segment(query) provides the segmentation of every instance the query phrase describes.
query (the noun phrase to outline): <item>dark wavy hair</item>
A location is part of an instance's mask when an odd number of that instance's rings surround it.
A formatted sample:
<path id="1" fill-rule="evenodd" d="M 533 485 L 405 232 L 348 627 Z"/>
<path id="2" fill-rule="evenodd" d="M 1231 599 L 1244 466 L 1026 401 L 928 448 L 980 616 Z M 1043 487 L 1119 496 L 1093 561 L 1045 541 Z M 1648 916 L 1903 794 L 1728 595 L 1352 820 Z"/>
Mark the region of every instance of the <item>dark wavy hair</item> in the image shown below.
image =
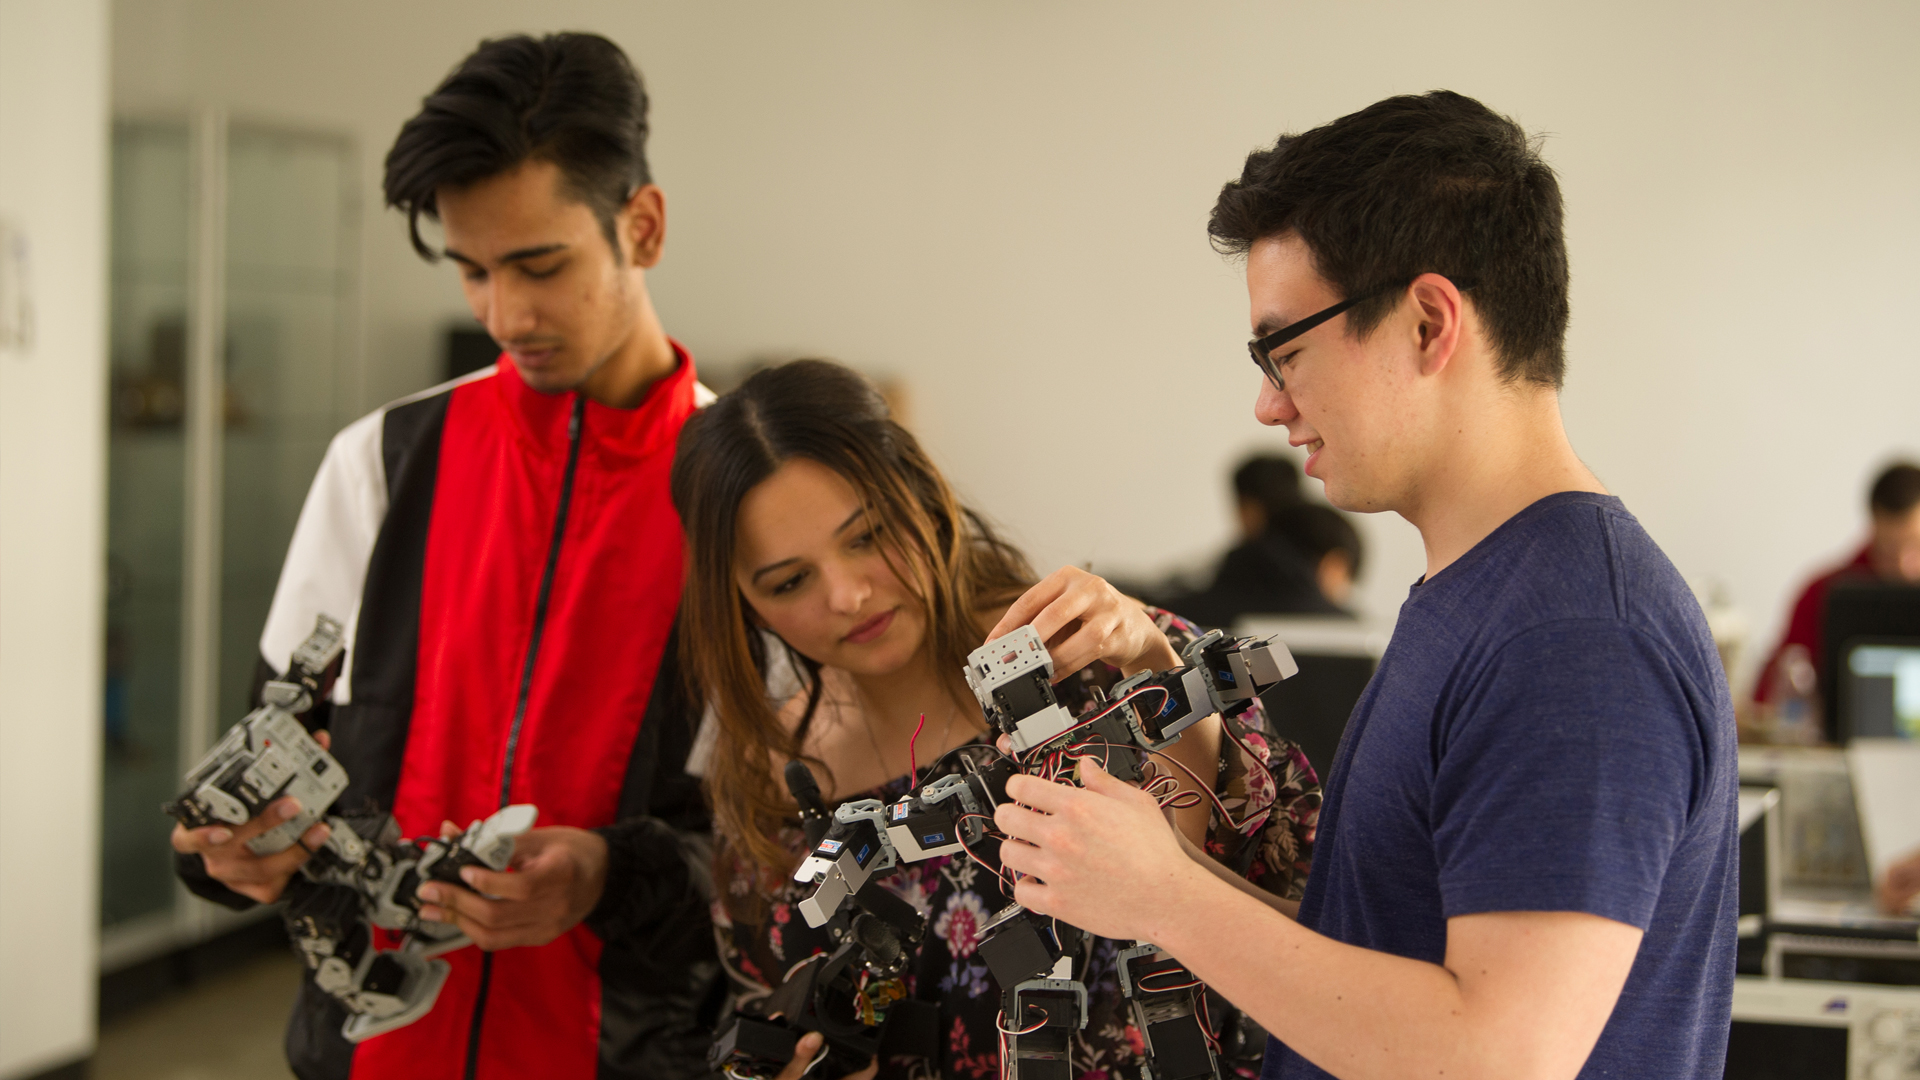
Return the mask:
<path id="1" fill-rule="evenodd" d="M 1240 178 L 1223 186 L 1207 227 L 1218 251 L 1242 256 L 1258 241 L 1293 233 L 1304 241 L 1321 276 L 1345 298 L 1390 290 L 1348 310 L 1349 334 L 1365 337 L 1405 298 L 1392 290 L 1429 271 L 1445 275 L 1470 293 L 1506 380 L 1559 388 L 1565 379 L 1564 341 L 1571 311 L 1562 197 L 1555 176 L 1521 126 L 1472 99 L 1446 90 L 1421 95 L 1392 97 L 1299 135 L 1281 135 L 1273 146 L 1249 155 Z"/>
<path id="2" fill-rule="evenodd" d="M 503 173 L 529 160 L 550 161 L 560 169 L 567 194 L 592 209 L 609 243 L 617 249 L 615 219 L 632 194 L 652 181 L 645 151 L 649 132 L 647 96 L 640 76 L 623 51 L 605 37 L 583 33 L 558 33 L 539 38 L 519 35 L 484 41 L 423 101 L 420 112 L 404 124 L 385 160 L 384 193 L 388 205 L 407 213 L 411 243 L 430 263 L 440 256 L 421 239 L 420 216 L 437 219 L 437 191 L 444 186 L 462 186 Z"/>
<path id="3" fill-rule="evenodd" d="M 821 360 L 800 360 L 762 370 L 689 420 L 681 434 L 671 472 L 671 496 L 685 527 L 689 563 L 681 610 L 681 656 L 697 699 L 711 703 L 719 723 L 707 781 L 719 829 L 763 867 L 789 869 L 790 857 L 776 842 L 777 831 L 794 807 L 773 773 L 774 755 L 826 767 L 803 752 L 822 693 L 821 665 L 787 646 L 788 658 L 801 677 L 807 697 L 800 723 L 789 733 L 765 691 L 770 659 L 763 635 L 755 629 L 733 573 L 739 509 L 744 497 L 788 461 L 802 457 L 832 470 L 850 482 L 881 539 L 881 550 L 926 615 L 927 649 L 937 670 L 952 673 L 949 691 L 963 707 L 973 701 L 961 675 L 967 655 L 984 637 L 983 613 L 1018 597 L 1036 578 L 1023 555 L 959 500 L 912 434 L 895 422 L 876 387 L 845 367 Z"/>

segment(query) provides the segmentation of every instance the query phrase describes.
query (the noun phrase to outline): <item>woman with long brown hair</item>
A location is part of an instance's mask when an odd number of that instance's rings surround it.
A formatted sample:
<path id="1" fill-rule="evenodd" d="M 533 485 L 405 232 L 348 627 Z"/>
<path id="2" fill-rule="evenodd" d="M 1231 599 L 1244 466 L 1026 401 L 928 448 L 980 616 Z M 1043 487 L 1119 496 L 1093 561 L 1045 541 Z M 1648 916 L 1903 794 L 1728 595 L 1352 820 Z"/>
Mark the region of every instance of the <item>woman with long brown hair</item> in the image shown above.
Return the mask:
<path id="1" fill-rule="evenodd" d="M 786 762 L 800 759 L 817 775 L 828 807 L 849 799 L 897 800 L 913 786 L 956 766 L 970 743 L 992 757 L 992 734 L 961 675 L 966 657 L 1036 578 L 1023 556 L 956 497 L 912 435 L 892 420 L 880 394 L 861 376 L 825 361 L 798 361 L 761 371 L 687 423 L 672 471 L 672 495 L 687 531 L 689 559 L 680 641 L 688 670 L 711 709 L 704 773 L 717 822 L 716 923 L 722 952 L 743 1000 L 763 995 L 800 961 L 835 944 L 793 911 L 808 892 L 789 878 L 806 848 L 795 804 L 781 781 Z M 1235 719 L 1202 721 L 1168 751 L 1165 773 L 1194 793 L 1173 801 L 1176 826 L 1195 846 L 1267 890 L 1296 899 L 1304 886 L 1320 789 L 1297 746 L 1275 737 L 1257 708 Z M 990 1077 L 999 1074 L 998 992 L 976 950 L 986 917 L 1011 902 L 998 876 L 967 856 L 946 856 L 908 864 L 883 883 L 926 915 L 929 927 L 918 958 L 891 991 L 940 1005 L 940 1046 L 876 1063 L 886 1076 Z M 1189 623 L 1124 597 L 1093 575 L 1062 571 L 1078 615 L 1049 641 L 1061 702 L 1079 714 L 1095 708 L 1103 690 L 1128 674 L 1178 665 L 1177 649 L 1198 635 Z M 1112 969 L 1116 943 L 1097 939 L 1084 963 L 1090 1015 L 1073 1048 L 1075 1075 L 1137 1077 L 1144 1059 Z M 1222 1031 L 1223 1056 L 1258 1069 L 1261 1041 Z M 818 1042 L 805 1042 L 788 1073 L 798 1076 Z"/>

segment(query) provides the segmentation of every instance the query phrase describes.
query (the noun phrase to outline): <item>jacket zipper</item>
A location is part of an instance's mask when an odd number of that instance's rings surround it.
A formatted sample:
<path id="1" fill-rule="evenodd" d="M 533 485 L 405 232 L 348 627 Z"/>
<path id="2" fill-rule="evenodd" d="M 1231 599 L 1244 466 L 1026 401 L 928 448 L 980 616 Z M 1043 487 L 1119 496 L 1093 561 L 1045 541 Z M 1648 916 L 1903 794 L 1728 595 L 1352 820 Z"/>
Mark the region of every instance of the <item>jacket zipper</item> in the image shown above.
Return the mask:
<path id="1" fill-rule="evenodd" d="M 532 679 L 542 639 L 551 591 L 569 512 L 583 432 L 586 397 L 581 394 L 576 396 L 568 427 L 569 448 L 548 553 L 537 595 L 532 626 L 514 711 L 504 752 L 499 801 L 501 809 L 509 805 L 511 777 L 529 699 Z M 464 1076 L 466 1080 L 474 1080 L 477 1070 L 483 1018 L 489 994 L 493 953 L 483 953 L 479 985 L 470 1025 Z"/>

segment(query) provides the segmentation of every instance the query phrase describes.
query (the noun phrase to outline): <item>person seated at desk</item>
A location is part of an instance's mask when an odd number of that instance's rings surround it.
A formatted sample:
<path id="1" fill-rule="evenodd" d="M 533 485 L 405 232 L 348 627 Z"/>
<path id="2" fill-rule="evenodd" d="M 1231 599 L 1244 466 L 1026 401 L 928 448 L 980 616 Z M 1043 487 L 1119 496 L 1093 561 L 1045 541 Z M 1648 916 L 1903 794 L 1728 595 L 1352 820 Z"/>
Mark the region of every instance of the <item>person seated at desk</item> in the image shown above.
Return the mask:
<path id="1" fill-rule="evenodd" d="M 1817 686 L 1825 687 L 1823 626 L 1828 593 L 1836 581 L 1855 578 L 1920 585 L 1920 466 L 1900 461 L 1883 470 L 1869 490 L 1871 529 L 1867 542 L 1846 563 L 1815 578 L 1803 590 L 1794 604 L 1784 639 L 1769 658 L 1752 692 L 1755 706 L 1768 706 L 1778 696 L 1784 660 L 1797 645 L 1812 662 Z"/>
<path id="2" fill-rule="evenodd" d="M 1300 498 L 1298 468 L 1286 457 L 1252 457 L 1235 470 L 1236 507 L 1243 539 L 1224 555 L 1209 586 L 1191 593 L 1158 597 L 1155 601 L 1206 626 L 1228 627 L 1245 614 L 1290 614 L 1351 616 L 1345 607 L 1362 557 L 1358 533 L 1338 510 Z"/>
<path id="3" fill-rule="evenodd" d="M 1310 565 L 1316 585 L 1326 601 L 1347 614 L 1354 586 L 1360 574 L 1363 552 L 1358 532 L 1345 514 L 1325 504 L 1302 502 L 1280 510 L 1270 520 L 1266 534 L 1284 539 Z"/>
<path id="4" fill-rule="evenodd" d="M 1243 460 L 1231 474 L 1235 497 L 1235 511 L 1242 539 L 1256 538 L 1266 531 L 1269 522 L 1281 511 L 1302 502 L 1300 471 L 1290 458 L 1273 454 L 1254 454 Z"/>

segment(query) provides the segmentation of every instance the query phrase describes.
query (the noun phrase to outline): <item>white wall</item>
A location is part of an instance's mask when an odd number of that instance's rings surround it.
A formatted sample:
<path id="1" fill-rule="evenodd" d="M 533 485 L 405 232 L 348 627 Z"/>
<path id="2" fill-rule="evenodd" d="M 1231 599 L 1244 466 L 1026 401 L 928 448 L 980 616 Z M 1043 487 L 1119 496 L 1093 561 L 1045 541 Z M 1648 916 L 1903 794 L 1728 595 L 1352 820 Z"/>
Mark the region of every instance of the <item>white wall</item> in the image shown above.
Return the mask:
<path id="1" fill-rule="evenodd" d="M 968 497 L 1010 526 L 1040 561 L 1141 570 L 1206 554 L 1228 538 L 1225 470 L 1241 451 L 1283 442 L 1250 419 L 1257 376 L 1244 358 L 1245 300 L 1237 270 L 1210 252 L 1202 228 L 1213 195 L 1250 149 L 1393 94 L 1444 86 L 1477 96 L 1541 133 L 1566 188 L 1575 279 L 1572 372 L 1563 402 L 1577 447 L 1691 577 L 1718 580 L 1770 639 L 1791 585 L 1861 531 L 1864 480 L 1890 451 L 1919 452 L 1920 355 L 1899 326 L 1920 285 L 1920 63 L 1920 7 L 1904 0 L 1792 3 L 1416 4 L 1061 2 L 679 4 L 578 0 L 529 7 L 500 1 L 299 4 L 242 0 L 123 0 L 115 5 L 115 104 L 130 109 L 212 100 L 254 116 L 345 130 L 359 138 L 368 207 L 365 243 L 367 405 L 425 383 L 438 363 L 436 330 L 462 309 L 451 270 L 418 264 L 394 215 L 377 212 L 380 157 L 421 96 L 483 36 L 518 29 L 592 28 L 622 42 L 641 65 L 655 99 L 654 165 L 670 203 L 671 245 L 652 286 L 670 328 L 709 365 L 812 352 L 906 377 L 918 399 L 920 431 Z M 1389 619 L 1422 565 L 1416 535 L 1396 518 L 1364 521 L 1373 553 L 1361 603 Z"/>
<path id="2" fill-rule="evenodd" d="M 0 220 L 9 221 L 30 243 L 28 277 L 37 333 L 30 348 L 0 347 L 0 1078 L 27 1075 L 86 1057 L 94 1041 L 102 623 L 108 13 L 105 0 L 0 0 Z"/>

